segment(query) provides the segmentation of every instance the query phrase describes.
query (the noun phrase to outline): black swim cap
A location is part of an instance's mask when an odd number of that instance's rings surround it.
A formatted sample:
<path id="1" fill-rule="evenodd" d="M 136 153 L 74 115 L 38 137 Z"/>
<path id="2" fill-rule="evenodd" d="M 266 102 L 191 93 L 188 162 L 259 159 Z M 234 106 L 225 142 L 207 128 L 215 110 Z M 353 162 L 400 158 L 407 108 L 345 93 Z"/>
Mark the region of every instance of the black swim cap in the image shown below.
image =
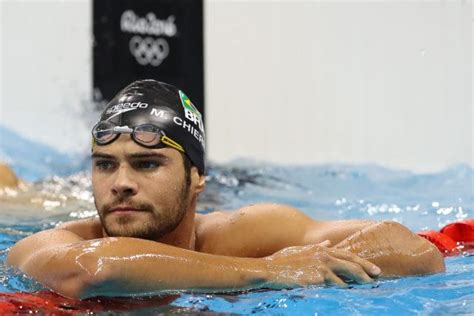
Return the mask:
<path id="1" fill-rule="evenodd" d="M 133 82 L 118 93 L 107 105 L 101 115 L 100 121 L 106 121 L 111 122 L 120 126 L 127 126 L 131 128 L 144 124 L 152 124 L 163 130 L 166 135 L 181 145 L 184 149 L 185 153 L 197 168 L 201 174 L 204 174 L 205 166 L 204 156 L 205 154 L 205 134 L 203 121 L 201 113 L 196 109 L 188 97 L 180 90 L 172 85 L 154 80 L 148 79 Z"/>

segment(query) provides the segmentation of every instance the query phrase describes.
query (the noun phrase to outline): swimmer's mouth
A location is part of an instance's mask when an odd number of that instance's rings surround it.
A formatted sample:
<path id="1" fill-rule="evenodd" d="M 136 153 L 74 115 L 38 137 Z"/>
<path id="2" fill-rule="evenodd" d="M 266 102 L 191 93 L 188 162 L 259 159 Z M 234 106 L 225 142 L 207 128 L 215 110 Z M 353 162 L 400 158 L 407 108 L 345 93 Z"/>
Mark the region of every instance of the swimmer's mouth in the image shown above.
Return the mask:
<path id="1" fill-rule="evenodd" d="M 119 206 L 121 207 L 117 207 L 110 209 L 108 213 L 121 213 L 134 212 L 138 212 L 143 211 L 142 209 L 138 209 L 131 206 Z"/>

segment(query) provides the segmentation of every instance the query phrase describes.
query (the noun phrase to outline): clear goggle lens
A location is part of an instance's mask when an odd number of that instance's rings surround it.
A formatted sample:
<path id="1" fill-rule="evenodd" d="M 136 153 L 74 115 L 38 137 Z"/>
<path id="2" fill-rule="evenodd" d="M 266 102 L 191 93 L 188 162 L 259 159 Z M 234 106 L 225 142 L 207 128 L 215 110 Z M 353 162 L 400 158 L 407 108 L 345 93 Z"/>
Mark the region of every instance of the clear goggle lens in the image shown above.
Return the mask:
<path id="1" fill-rule="evenodd" d="M 131 128 L 127 126 L 118 126 L 113 123 L 105 121 L 103 121 L 96 124 L 93 128 L 92 133 L 95 143 L 99 145 L 105 145 L 110 143 L 117 139 L 121 133 L 129 133 L 134 141 L 143 146 L 148 147 L 156 147 L 161 144 L 172 147 L 184 153 L 184 150 L 182 146 L 170 138 L 166 136 L 162 130 L 151 124 L 144 124 Z"/>

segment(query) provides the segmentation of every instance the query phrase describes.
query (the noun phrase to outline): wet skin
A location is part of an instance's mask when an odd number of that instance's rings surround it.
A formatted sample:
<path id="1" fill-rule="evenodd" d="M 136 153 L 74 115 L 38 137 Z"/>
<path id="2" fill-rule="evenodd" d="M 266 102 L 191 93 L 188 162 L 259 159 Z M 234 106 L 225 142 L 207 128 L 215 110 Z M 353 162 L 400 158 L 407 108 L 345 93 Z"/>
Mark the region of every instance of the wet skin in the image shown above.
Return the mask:
<path id="1" fill-rule="evenodd" d="M 351 280 L 360 283 L 369 282 L 379 276 L 400 276 L 444 271 L 444 263 L 441 255 L 434 246 L 399 224 L 391 222 L 376 223 L 371 221 L 315 221 L 292 207 L 274 204 L 257 204 L 231 212 L 216 212 L 205 215 L 195 214 L 197 196 L 205 189 L 205 178 L 192 166 L 187 184 L 181 154 L 172 148 L 148 149 L 138 145 L 127 135 L 121 135 L 117 141 L 105 146 L 94 146 L 92 174 L 95 201 L 100 219 L 90 219 L 66 223 L 54 229 L 37 233 L 18 242 L 9 252 L 7 263 L 25 272 L 59 293 L 72 297 L 87 297 L 99 295 L 142 294 L 171 289 L 186 289 L 206 291 L 306 285 L 311 284 L 345 284 Z"/>

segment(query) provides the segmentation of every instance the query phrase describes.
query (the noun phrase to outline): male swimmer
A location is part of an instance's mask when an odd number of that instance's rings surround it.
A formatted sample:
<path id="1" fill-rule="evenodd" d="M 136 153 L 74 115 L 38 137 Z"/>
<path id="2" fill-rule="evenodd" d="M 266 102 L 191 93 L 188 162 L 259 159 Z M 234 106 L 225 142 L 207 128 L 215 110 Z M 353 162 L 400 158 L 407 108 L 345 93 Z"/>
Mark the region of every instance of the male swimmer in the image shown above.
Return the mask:
<path id="1" fill-rule="evenodd" d="M 443 257 L 436 247 L 398 223 L 355 220 L 341 221 L 316 221 L 290 206 L 271 204 L 252 205 L 232 212 L 216 212 L 204 215 L 195 213 L 198 195 L 205 189 L 205 133 L 201 115 L 183 92 L 170 85 L 152 80 L 135 81 L 120 92 L 107 106 L 92 131 L 92 181 L 94 198 L 99 218 L 73 221 L 30 236 L 16 243 L 9 252 L 7 262 L 62 295 L 77 298 L 150 294 L 165 290 L 226 291 L 261 288 L 276 288 L 323 284 L 345 285 L 350 282 L 361 283 L 371 282 L 378 277 L 416 275 L 445 271 Z"/>

